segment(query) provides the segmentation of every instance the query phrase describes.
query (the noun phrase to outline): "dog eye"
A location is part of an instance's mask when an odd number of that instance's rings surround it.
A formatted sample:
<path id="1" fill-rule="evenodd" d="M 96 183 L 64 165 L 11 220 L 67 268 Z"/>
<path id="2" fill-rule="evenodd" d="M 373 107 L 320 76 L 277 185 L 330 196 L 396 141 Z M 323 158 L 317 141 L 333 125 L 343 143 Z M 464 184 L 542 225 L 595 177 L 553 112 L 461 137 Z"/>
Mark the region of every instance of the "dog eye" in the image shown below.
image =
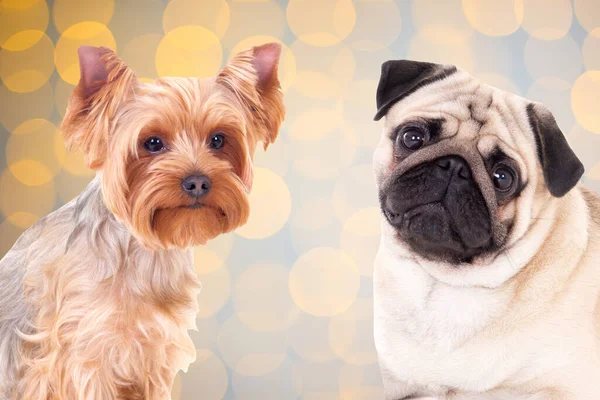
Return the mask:
<path id="1" fill-rule="evenodd" d="M 425 132 L 415 128 L 411 128 L 402 133 L 401 138 L 402 145 L 407 149 L 411 151 L 415 151 L 419 149 L 424 145 L 425 139 Z"/>
<path id="2" fill-rule="evenodd" d="M 514 175 L 512 171 L 506 167 L 501 166 L 494 170 L 493 175 L 492 173 L 494 185 L 499 192 L 505 192 L 511 189 L 513 185 L 514 180 Z"/>
<path id="3" fill-rule="evenodd" d="M 144 147 L 148 152 L 152 153 L 156 153 L 161 151 L 165 149 L 165 146 L 161 138 L 157 137 L 151 137 L 144 142 Z"/>
<path id="4" fill-rule="evenodd" d="M 211 139 L 210 137 L 209 147 L 214 150 L 219 150 L 224 147 L 225 141 L 225 136 L 223 133 L 219 132 L 212 135 Z"/>

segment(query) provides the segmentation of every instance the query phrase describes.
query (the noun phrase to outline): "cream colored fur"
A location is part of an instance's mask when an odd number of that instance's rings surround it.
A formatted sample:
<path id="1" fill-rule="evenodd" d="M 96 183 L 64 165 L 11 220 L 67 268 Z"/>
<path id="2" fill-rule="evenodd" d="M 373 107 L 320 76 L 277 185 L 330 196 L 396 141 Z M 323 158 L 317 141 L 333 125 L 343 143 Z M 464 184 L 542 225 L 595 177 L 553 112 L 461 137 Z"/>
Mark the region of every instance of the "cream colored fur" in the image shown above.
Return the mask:
<path id="1" fill-rule="evenodd" d="M 500 220 L 515 219 L 505 249 L 497 254 L 475 260 L 473 264 L 456 267 L 424 260 L 396 239 L 394 229 L 382 218 L 382 241 L 376 258 L 374 276 L 375 338 L 385 389 L 386 400 L 432 396 L 442 400 L 456 399 L 589 400 L 600 398 L 600 198 L 581 183 L 562 198 L 552 197 L 545 186 L 542 171 L 537 158 L 535 141 L 525 113 L 526 100 L 483 84 L 460 70 L 448 78 L 425 86 L 393 106 L 386 116 L 382 137 L 374 157 L 375 180 L 381 185 L 393 170 L 394 160 L 390 131 L 403 122 L 416 116 L 446 119 L 443 136 L 447 138 L 443 145 L 467 146 L 484 155 L 497 145 L 518 162 L 527 186 L 518 198 L 497 210 Z M 473 115 L 486 123 L 480 128 L 471 118 L 469 103 L 473 106 Z"/>

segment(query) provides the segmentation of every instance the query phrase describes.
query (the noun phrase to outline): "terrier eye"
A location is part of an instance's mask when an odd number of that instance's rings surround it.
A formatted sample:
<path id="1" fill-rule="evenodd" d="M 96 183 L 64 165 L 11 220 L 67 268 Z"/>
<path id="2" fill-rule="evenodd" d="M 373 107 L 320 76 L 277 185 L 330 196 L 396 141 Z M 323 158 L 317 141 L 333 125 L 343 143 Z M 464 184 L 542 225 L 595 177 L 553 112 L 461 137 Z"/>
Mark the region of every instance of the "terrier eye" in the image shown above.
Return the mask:
<path id="1" fill-rule="evenodd" d="M 219 150 L 224 147 L 225 141 L 225 135 L 221 132 L 219 132 L 212 135 L 209 142 L 209 147 L 214 150 Z"/>
<path id="2" fill-rule="evenodd" d="M 148 152 L 152 153 L 156 153 L 161 151 L 165 149 L 165 146 L 161 138 L 157 137 L 152 137 L 147 139 L 144 143 L 144 147 Z"/>

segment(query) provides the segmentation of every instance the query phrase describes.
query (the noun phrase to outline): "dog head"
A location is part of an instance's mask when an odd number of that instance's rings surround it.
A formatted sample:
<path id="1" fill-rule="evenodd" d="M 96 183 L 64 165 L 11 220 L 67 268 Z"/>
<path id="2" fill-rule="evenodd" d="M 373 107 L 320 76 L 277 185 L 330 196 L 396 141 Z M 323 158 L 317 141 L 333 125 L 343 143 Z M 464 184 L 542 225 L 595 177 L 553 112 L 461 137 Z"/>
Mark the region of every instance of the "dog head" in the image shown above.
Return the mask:
<path id="1" fill-rule="evenodd" d="M 263 142 L 265 147 L 276 139 L 284 114 L 284 109 L 277 71 L 281 49 L 278 44 L 267 44 L 239 53 L 213 78 L 161 78 L 149 84 L 138 81 L 133 73 L 112 50 L 85 46 L 79 49 L 81 78 L 70 99 L 62 128 L 68 146 L 83 151 L 87 165 L 101 173 L 104 200 L 110 210 L 145 246 L 153 248 L 184 247 L 201 244 L 222 233 L 230 231 L 245 223 L 249 214 L 248 194 L 252 186 L 254 150 L 258 142 Z"/>
<path id="2" fill-rule="evenodd" d="M 489 86 L 453 66 L 402 60 L 384 62 L 377 92 L 377 121 L 385 116 L 384 131 L 374 157 L 374 165 L 382 213 L 394 240 L 409 249 L 411 255 L 454 269 L 494 257 L 523 236 L 542 207 L 550 199 L 564 196 L 574 187 L 583 174 L 583 166 L 571 149 L 549 110 L 541 105 Z"/>

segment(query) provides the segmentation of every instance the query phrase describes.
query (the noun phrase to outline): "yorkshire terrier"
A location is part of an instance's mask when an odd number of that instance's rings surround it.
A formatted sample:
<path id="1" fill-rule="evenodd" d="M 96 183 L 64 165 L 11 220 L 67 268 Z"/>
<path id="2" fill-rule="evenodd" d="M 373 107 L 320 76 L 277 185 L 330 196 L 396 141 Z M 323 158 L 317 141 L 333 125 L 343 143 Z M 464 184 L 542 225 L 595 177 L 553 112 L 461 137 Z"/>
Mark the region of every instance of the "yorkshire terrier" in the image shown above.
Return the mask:
<path id="1" fill-rule="evenodd" d="M 138 81 L 134 72 L 110 49 L 85 46 L 78 49 L 81 78 L 70 99 L 62 128 L 67 146 L 84 152 L 86 165 L 98 172 L 95 178 L 77 198 L 44 218 L 27 230 L 0 262 L 0 399 L 38 400 L 61 399 L 168 399 L 177 370 L 185 370 L 195 358 L 195 348 L 186 330 L 195 328 L 196 298 L 200 288 L 193 266 L 192 247 L 245 224 L 249 214 L 248 194 L 252 186 L 254 150 L 259 141 L 266 147 L 276 139 L 284 114 L 283 97 L 277 75 L 281 46 L 274 43 L 249 49 L 235 56 L 216 77 L 204 79 L 190 78 L 161 78 L 149 84 Z"/>

